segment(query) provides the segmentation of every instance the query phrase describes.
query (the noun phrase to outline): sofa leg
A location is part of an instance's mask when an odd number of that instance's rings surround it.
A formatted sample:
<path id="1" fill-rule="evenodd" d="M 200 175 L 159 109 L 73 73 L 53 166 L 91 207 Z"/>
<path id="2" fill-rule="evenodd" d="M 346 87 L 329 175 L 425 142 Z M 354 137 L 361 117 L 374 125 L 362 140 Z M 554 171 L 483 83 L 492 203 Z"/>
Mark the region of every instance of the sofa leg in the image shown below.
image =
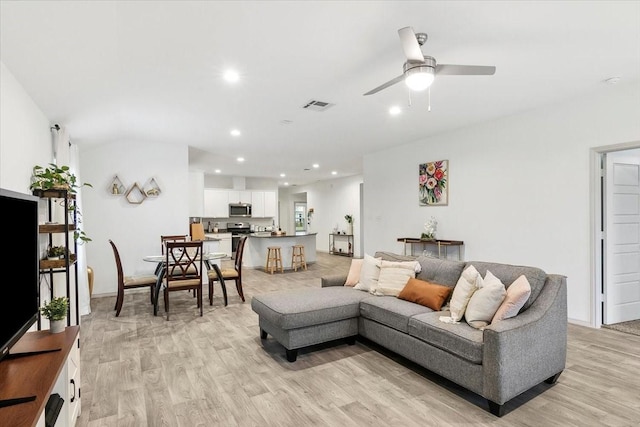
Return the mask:
<path id="1" fill-rule="evenodd" d="M 550 384 L 555 384 L 557 380 L 563 371 L 561 371 L 551 377 L 545 380 L 545 383 Z"/>
<path id="2" fill-rule="evenodd" d="M 260 338 L 264 340 L 265 339 L 267 338 L 267 332 L 265 330 L 261 329 L 260 330 Z"/>
<path id="3" fill-rule="evenodd" d="M 500 418 L 503 414 L 503 405 L 498 404 L 489 400 L 488 401 L 490 413 Z"/>
<path id="4" fill-rule="evenodd" d="M 295 362 L 297 358 L 297 349 L 292 350 L 286 349 L 286 357 L 288 362 Z"/>
<path id="5" fill-rule="evenodd" d="M 345 340 L 348 345 L 354 345 L 356 342 L 356 336 L 350 336 L 352 337 L 347 337 Z"/>

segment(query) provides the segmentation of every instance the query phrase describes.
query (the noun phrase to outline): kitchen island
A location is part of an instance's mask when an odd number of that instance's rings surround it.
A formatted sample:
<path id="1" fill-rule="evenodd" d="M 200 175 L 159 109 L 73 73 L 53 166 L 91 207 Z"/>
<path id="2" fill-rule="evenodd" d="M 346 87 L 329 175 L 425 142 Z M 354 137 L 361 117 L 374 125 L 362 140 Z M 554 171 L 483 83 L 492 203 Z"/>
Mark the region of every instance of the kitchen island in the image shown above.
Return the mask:
<path id="1" fill-rule="evenodd" d="M 243 267 L 250 268 L 264 268 L 269 246 L 281 246 L 282 262 L 284 269 L 291 269 L 292 247 L 295 245 L 304 245 L 305 249 L 305 257 L 307 265 L 315 263 L 316 259 L 316 237 L 317 233 L 309 233 L 278 235 L 271 235 L 271 232 L 250 233 L 244 250 L 243 261 Z"/>

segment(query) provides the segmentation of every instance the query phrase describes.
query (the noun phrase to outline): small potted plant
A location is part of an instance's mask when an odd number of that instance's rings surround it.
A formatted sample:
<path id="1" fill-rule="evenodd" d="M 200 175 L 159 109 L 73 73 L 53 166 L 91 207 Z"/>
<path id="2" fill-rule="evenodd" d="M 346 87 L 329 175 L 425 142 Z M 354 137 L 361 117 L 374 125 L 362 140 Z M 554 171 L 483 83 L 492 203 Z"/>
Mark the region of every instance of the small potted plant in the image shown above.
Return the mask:
<path id="1" fill-rule="evenodd" d="M 53 298 L 50 302 L 46 302 L 40 309 L 41 315 L 50 321 L 50 329 L 52 333 L 56 333 L 63 332 L 65 328 L 65 320 L 68 312 L 69 304 L 68 298 L 64 297 Z"/>
<path id="2" fill-rule="evenodd" d="M 47 259 L 52 260 L 57 260 L 62 259 L 66 256 L 67 252 L 66 248 L 63 246 L 51 246 L 47 251 Z"/>

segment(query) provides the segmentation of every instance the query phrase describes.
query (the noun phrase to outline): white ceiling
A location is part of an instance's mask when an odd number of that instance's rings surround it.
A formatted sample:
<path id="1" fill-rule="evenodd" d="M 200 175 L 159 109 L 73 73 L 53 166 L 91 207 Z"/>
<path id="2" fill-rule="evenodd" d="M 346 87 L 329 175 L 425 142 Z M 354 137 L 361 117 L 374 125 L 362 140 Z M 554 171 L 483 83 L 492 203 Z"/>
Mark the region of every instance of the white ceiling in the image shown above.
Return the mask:
<path id="1" fill-rule="evenodd" d="M 52 122 L 66 127 L 74 143 L 81 146 L 116 141 L 133 141 L 189 145 L 191 167 L 209 172 L 217 168 L 223 175 L 272 178 L 295 185 L 361 173 L 363 154 L 601 90 L 607 77 L 622 76 L 621 84 L 640 78 L 640 1 L 330 1 L 1 1 L 0 58 Z M 374 95 L 363 97 L 365 92 L 401 74 L 404 57 L 396 30 L 407 25 L 430 36 L 422 50 L 440 63 L 497 66 L 495 76 L 437 76 L 432 88 L 430 113 L 426 93 L 413 94 L 411 108 L 407 89 L 402 82 Z M 323 112 L 306 111 L 301 107 L 312 99 L 336 104 Z M 238 70 L 242 80 L 233 86 L 220 77 L 229 66 Z M 404 113 L 393 118 L 387 111 L 393 105 L 401 106 Z M 238 139 L 228 133 L 233 127 L 243 131 Z M 317 170 L 306 171 L 314 162 L 321 165 Z M 236 162 L 237 155 L 247 158 L 243 165 Z"/>

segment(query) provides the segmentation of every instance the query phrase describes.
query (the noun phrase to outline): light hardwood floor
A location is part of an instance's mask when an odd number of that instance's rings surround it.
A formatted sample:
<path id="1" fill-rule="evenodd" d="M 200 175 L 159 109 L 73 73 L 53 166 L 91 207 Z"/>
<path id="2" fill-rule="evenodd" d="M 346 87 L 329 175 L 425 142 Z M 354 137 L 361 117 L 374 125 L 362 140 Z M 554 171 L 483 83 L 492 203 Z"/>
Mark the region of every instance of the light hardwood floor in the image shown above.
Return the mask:
<path id="1" fill-rule="evenodd" d="M 224 307 L 218 286 L 213 306 L 205 304 L 203 317 L 199 316 L 192 296 L 178 292 L 171 295 L 171 321 L 162 316 L 154 317 L 146 292 L 128 292 L 119 318 L 114 317 L 115 297 L 92 298 L 92 313 L 81 319 L 82 414 L 77 423 L 80 427 L 117 426 L 431 426 L 640 426 L 640 337 L 616 331 L 569 325 L 567 367 L 554 386 L 542 384 L 509 402 L 501 419 L 487 413 L 485 400 L 446 380 L 368 342 L 359 341 L 353 346 L 340 343 L 300 351 L 297 362 L 287 363 L 283 348 L 269 337 L 264 343 L 260 341 L 257 316 L 250 308 L 252 295 L 280 289 L 320 286 L 320 277 L 349 269 L 350 258 L 318 253 L 318 262 L 309 266 L 309 270 L 270 275 L 258 270 L 244 270 L 244 289 L 246 302 L 242 303 L 233 286 L 229 286 L 229 305 Z"/>

